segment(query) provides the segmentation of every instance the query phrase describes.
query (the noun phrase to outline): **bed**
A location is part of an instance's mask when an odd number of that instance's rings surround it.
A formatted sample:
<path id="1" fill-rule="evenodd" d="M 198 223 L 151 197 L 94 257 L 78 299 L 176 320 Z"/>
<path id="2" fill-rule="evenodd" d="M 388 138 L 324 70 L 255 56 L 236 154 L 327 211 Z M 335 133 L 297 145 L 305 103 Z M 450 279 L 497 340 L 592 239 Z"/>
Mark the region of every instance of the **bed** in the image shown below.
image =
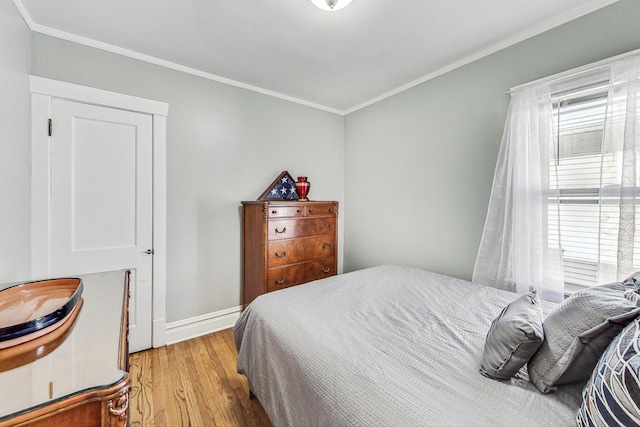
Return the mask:
<path id="1" fill-rule="evenodd" d="M 384 265 L 332 277 L 260 296 L 245 309 L 234 328 L 234 336 L 238 350 L 238 372 L 246 376 L 252 393 L 258 398 L 274 425 L 336 426 L 349 425 L 493 425 L 574 425 L 584 382 L 562 386 L 553 393 L 543 394 L 528 380 L 526 367 L 510 380 L 499 381 L 482 376 L 479 371 L 486 336 L 492 321 L 505 306 L 517 298 L 516 294 L 414 268 L 392 265 Z M 543 311 L 549 312 L 555 304 L 543 301 Z"/>

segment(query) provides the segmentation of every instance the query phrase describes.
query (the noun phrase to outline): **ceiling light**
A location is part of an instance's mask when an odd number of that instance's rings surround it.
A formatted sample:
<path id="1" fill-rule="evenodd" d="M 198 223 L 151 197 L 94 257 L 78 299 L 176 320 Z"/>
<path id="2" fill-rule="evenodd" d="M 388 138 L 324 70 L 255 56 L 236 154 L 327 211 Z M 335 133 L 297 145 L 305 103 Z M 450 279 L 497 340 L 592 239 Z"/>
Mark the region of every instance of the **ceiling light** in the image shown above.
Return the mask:
<path id="1" fill-rule="evenodd" d="M 337 11 L 344 8 L 350 4 L 352 0 L 311 0 L 317 7 L 323 10 L 328 11 Z"/>

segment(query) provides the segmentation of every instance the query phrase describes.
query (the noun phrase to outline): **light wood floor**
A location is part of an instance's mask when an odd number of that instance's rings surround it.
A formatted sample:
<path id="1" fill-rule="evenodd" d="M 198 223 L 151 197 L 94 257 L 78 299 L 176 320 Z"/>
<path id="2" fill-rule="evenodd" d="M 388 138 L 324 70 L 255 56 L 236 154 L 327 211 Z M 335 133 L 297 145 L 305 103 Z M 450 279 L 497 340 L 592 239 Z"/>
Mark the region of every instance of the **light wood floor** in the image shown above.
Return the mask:
<path id="1" fill-rule="evenodd" d="M 169 427 L 190 426 L 271 426 L 270 422 L 257 399 L 249 400 L 246 378 L 236 372 L 237 351 L 234 344 L 231 328 L 219 332 L 157 349 L 152 349 L 130 355 L 130 368 L 132 389 L 130 395 L 130 423 L 131 427 L 146 426 L 165 426 Z"/>

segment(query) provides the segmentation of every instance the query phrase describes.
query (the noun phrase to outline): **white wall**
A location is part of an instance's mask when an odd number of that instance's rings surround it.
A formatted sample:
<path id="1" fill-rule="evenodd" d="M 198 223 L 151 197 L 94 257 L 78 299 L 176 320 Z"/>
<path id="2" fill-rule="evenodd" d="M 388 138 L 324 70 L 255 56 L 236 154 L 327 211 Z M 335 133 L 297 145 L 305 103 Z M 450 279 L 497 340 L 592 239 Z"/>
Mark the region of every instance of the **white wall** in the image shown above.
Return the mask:
<path id="1" fill-rule="evenodd" d="M 284 169 L 294 176 L 307 175 L 312 183 L 310 195 L 313 200 L 343 200 L 344 162 L 344 122 L 343 117 L 286 101 L 40 34 L 33 33 L 32 74 L 44 77 L 156 100 L 169 103 L 167 129 L 167 322 L 174 322 L 219 311 L 240 305 L 241 283 L 241 228 L 240 201 L 255 200 Z"/>
<path id="2" fill-rule="evenodd" d="M 640 0 L 622 0 L 617 3 L 460 68 L 347 116 L 345 126 L 345 210 L 345 272 L 382 263 L 398 263 L 415 266 L 470 280 L 484 223 L 494 169 L 508 105 L 510 87 L 635 49 L 640 48 Z"/>
<path id="3" fill-rule="evenodd" d="M 0 99 L 0 283 L 12 282 L 28 278 L 30 273 L 30 102 L 29 84 L 31 33 L 11 0 L 0 0 Z"/>

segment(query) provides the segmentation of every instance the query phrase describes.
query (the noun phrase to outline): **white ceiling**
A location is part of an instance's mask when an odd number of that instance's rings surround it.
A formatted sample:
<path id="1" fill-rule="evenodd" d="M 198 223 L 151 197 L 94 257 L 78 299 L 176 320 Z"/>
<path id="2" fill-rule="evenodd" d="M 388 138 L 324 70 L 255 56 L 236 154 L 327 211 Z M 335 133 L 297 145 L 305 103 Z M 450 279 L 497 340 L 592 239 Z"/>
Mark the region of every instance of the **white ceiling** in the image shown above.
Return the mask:
<path id="1" fill-rule="evenodd" d="M 473 60 L 617 1 L 610 0 L 356 0 L 339 12 L 324 12 L 305 0 L 13 0 L 32 30 L 134 57 L 173 68 L 342 114 L 350 112 Z"/>

